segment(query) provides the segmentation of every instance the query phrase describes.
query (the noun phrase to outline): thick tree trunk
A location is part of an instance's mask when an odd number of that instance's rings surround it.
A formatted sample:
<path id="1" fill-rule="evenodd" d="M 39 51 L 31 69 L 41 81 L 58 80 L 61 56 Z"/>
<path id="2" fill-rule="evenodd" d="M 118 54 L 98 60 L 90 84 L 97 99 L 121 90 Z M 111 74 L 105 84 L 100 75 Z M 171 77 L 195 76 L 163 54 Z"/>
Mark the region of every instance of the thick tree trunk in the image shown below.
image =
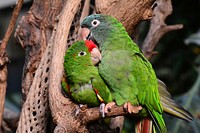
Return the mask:
<path id="1" fill-rule="evenodd" d="M 25 100 L 27 95 L 32 84 L 33 79 L 35 75 L 35 72 L 38 67 L 47 45 L 48 41 L 49 40 L 51 36 L 54 23 L 56 18 L 62 9 L 63 3 L 64 5 L 64 0 L 48 0 L 44 2 L 45 1 L 39 0 L 35 0 L 32 5 L 30 9 L 25 16 L 22 17 L 16 30 L 15 35 L 16 41 L 25 51 L 25 61 L 22 80 L 22 85 L 23 103 Z"/>
<path id="2" fill-rule="evenodd" d="M 153 17 L 153 13 L 151 7 L 155 0 L 142 0 L 144 1 L 138 0 L 108 0 L 110 1 L 104 0 L 96 0 L 96 5 L 97 11 L 98 13 L 107 14 L 112 16 L 118 19 L 124 26 L 129 33 L 130 35 L 134 34 L 136 26 L 143 20 L 148 20 L 152 18 Z"/>
<path id="3" fill-rule="evenodd" d="M 44 56 L 46 49 L 47 45 L 52 33 L 53 26 L 57 17 L 61 11 L 65 1 L 59 0 L 51 0 L 45 1 L 39 0 L 35 0 L 32 6 L 29 11 L 21 20 L 16 30 L 15 36 L 20 45 L 24 48 L 25 52 L 25 62 L 23 74 L 22 88 L 23 96 L 23 105 L 20 118 L 18 127 L 17 132 L 21 133 L 24 132 L 46 132 L 46 128 L 50 112 L 49 109 L 48 99 L 49 75 L 50 56 Z"/>

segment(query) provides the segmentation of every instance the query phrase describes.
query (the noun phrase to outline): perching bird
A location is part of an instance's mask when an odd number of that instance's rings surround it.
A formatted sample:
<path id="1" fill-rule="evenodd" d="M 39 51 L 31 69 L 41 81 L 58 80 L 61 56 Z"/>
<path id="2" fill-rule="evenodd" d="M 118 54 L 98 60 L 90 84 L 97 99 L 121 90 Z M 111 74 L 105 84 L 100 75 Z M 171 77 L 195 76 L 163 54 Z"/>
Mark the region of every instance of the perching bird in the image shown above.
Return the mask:
<path id="1" fill-rule="evenodd" d="M 64 66 L 66 77 L 66 81 L 62 81 L 62 86 L 67 95 L 73 99 L 76 103 L 89 105 L 89 107 L 98 106 L 102 103 L 107 103 L 113 100 L 110 92 L 104 82 L 101 78 L 98 72 L 98 70 L 92 63 L 89 50 L 90 50 L 86 45 L 91 42 L 89 41 L 79 41 L 75 43 L 68 49 L 64 58 Z"/>
<path id="2" fill-rule="evenodd" d="M 136 44 L 132 40 L 129 36 L 122 24 L 114 18 L 110 16 L 99 14 L 87 16 L 82 22 L 81 25 L 82 28 L 88 28 L 91 33 L 89 38 L 93 40 L 99 46 L 101 53 L 102 58 L 99 66 L 99 73 L 111 91 L 113 98 L 117 105 L 124 105 L 130 113 L 137 113 L 139 110 L 138 116 L 143 117 L 150 117 L 154 121 L 158 128 L 160 132 L 164 133 L 168 132 L 166 126 L 162 116 L 163 112 L 163 109 L 166 109 L 165 102 L 159 95 L 157 78 L 153 69 L 150 62 L 145 58 Z M 191 117 L 192 119 L 191 115 L 186 112 L 186 115 Z M 169 95 L 161 94 L 165 97 L 163 99 Z M 136 106 L 131 108 L 131 105 Z M 167 102 L 171 102 L 169 99 Z"/>
<path id="3" fill-rule="evenodd" d="M 170 94 L 167 90 L 167 86 L 161 80 L 157 79 L 158 81 L 158 89 L 160 97 L 162 107 L 165 112 L 174 116 L 182 119 L 187 121 L 191 121 L 193 118 L 193 116 L 186 110 L 175 102 L 172 98 Z M 136 127 L 135 130 L 136 133 L 155 133 L 155 125 L 154 127 L 152 120 L 149 118 L 142 119 L 144 118 L 140 119 L 138 119 L 138 121 L 135 127 Z M 99 63 L 101 58 L 100 51 L 99 53 L 98 49 L 95 44 L 90 41 L 90 43 L 86 43 L 89 50 L 91 54 L 91 59 L 94 60 L 95 58 L 95 64 Z M 122 131 L 123 124 L 124 120 L 124 116 L 119 116 L 111 118 L 110 127 L 112 129 L 116 128 Z M 97 58 L 99 59 L 97 63 L 96 57 Z M 94 49 L 96 50 L 93 50 Z"/>

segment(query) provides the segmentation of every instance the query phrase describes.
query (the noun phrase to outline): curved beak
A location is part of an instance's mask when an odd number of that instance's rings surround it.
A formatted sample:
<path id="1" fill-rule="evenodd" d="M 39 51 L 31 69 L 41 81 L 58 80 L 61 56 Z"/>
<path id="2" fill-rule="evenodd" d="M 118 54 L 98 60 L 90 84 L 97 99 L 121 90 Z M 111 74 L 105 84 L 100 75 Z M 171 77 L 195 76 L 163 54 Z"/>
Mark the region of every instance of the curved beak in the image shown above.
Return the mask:
<path id="1" fill-rule="evenodd" d="M 97 49 L 99 48 L 93 48 L 91 52 L 90 51 L 91 57 L 91 58 L 93 65 L 94 65 L 98 64 L 101 60 L 102 56 L 101 58 L 101 54 L 99 50 Z"/>
<path id="2" fill-rule="evenodd" d="M 90 36 L 90 30 L 87 28 L 82 28 L 81 35 L 82 39 L 84 40 L 88 39 L 88 36 Z"/>

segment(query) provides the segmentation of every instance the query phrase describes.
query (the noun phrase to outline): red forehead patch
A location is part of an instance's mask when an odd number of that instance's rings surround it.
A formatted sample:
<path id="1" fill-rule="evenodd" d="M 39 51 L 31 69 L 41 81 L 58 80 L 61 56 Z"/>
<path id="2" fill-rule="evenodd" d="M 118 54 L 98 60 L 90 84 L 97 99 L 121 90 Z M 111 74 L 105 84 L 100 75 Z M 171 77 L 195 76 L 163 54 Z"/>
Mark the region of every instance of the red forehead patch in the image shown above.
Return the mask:
<path id="1" fill-rule="evenodd" d="M 97 47 L 95 43 L 93 41 L 89 40 L 85 40 L 85 45 L 88 49 L 89 52 L 91 52 L 93 48 L 96 48 Z"/>

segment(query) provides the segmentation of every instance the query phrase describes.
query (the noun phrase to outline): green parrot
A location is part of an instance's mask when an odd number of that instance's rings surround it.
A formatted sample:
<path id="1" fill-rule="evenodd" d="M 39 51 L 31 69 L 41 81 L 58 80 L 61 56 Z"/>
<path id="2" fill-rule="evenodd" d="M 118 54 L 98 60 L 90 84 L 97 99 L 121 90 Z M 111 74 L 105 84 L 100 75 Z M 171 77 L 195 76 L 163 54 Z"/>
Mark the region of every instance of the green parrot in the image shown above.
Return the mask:
<path id="1" fill-rule="evenodd" d="M 92 58 L 90 53 L 95 46 L 90 43 L 92 42 L 88 41 L 79 41 L 75 43 L 68 49 L 64 58 L 64 67 L 66 76 L 65 78 L 62 82 L 62 87 L 66 94 L 71 98 L 77 103 L 81 104 L 85 104 L 90 107 L 97 106 L 101 104 L 99 103 L 107 103 L 112 101 L 112 96 L 109 90 L 100 76 L 98 72 L 98 68 L 94 66 L 91 59 Z"/>
<path id="2" fill-rule="evenodd" d="M 168 103 L 166 102 L 171 102 L 171 100 L 164 100 L 169 97 L 168 92 L 166 95 L 165 91 L 161 90 L 160 93 L 164 92 L 162 100 L 163 104 L 161 104 L 161 99 L 159 95 L 159 87 L 156 75 L 153 69 L 151 64 L 144 56 L 137 45 L 132 41 L 122 24 L 114 18 L 110 16 L 101 14 L 95 14 L 87 17 L 82 21 L 81 26 L 82 28 L 86 28 L 90 30 L 90 34 L 87 38 L 94 41 L 99 47 L 101 52 L 101 60 L 98 67 L 99 69 L 99 73 L 107 85 L 111 92 L 113 100 L 115 101 L 117 105 L 124 105 L 125 109 L 127 109 L 129 113 L 135 113 L 139 112 L 137 116 L 144 117 L 151 117 L 155 124 L 158 128 L 161 133 L 166 133 L 167 129 L 164 120 L 162 116 L 163 112 L 163 106 L 167 107 Z M 192 116 L 186 112 L 182 111 L 188 120 L 192 119 Z M 169 110 L 172 110 L 176 113 L 173 108 L 177 108 L 170 106 L 174 104 L 170 104 Z M 175 115 L 179 114 L 179 110 L 177 114 L 173 114 L 173 112 L 168 112 Z"/>
<path id="3" fill-rule="evenodd" d="M 162 106 L 164 111 L 173 115 L 179 118 L 183 119 L 187 121 L 191 121 L 193 119 L 191 114 L 189 112 L 179 105 L 173 100 L 172 99 L 170 94 L 167 90 L 167 87 L 161 80 L 157 79 L 158 81 L 158 89 Z M 136 120 L 138 121 L 135 127 L 135 133 L 155 133 L 155 127 L 151 119 L 147 117 L 147 118 Z M 91 59 L 93 63 L 93 65 L 95 65 L 99 63 L 101 59 L 101 54 L 98 49 L 96 45 L 90 41 L 86 40 L 85 46 L 89 48 L 88 49 L 90 53 Z M 110 128 L 119 130 L 120 133 L 122 130 L 124 120 L 124 116 L 118 116 L 116 117 L 112 117 L 110 120 Z M 86 38 L 84 38 L 85 35 L 83 37 L 85 40 Z M 101 112 L 103 112 L 102 110 Z"/>

